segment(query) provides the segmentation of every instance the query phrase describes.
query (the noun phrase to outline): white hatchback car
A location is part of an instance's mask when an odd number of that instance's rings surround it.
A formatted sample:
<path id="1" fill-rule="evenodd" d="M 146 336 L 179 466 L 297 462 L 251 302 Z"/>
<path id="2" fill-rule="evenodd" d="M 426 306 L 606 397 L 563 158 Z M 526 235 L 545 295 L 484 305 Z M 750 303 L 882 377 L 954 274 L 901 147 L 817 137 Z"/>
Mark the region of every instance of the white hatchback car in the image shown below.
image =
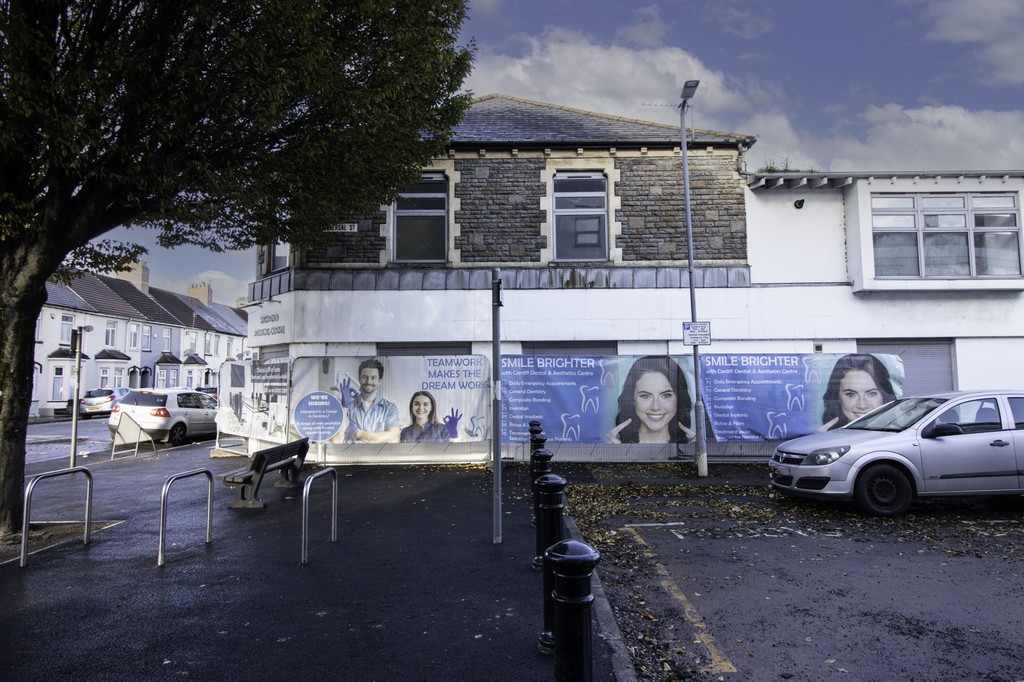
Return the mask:
<path id="1" fill-rule="evenodd" d="M 175 446 L 183 444 L 187 439 L 216 434 L 217 426 L 215 421 L 218 404 L 216 399 L 206 394 L 190 389 L 173 388 L 169 389 L 132 389 L 116 403 L 108 420 L 108 428 L 113 439 L 123 415 L 129 416 L 145 432 L 156 441 L 166 441 Z"/>

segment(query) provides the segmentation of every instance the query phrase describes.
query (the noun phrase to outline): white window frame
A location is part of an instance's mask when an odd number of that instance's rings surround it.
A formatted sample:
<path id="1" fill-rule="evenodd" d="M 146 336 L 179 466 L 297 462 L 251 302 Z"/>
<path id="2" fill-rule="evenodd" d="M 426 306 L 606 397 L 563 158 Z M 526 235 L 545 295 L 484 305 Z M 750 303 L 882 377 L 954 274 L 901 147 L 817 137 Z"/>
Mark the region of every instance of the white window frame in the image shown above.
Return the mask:
<path id="1" fill-rule="evenodd" d="M 1024 237 L 1022 231 L 1019 195 L 1013 192 L 936 192 L 932 193 L 874 192 L 870 195 L 871 217 L 871 242 L 874 264 L 874 277 L 879 280 L 1024 279 Z M 1005 249 L 1002 260 L 1008 264 L 998 272 L 982 267 L 985 257 L 981 252 L 981 240 L 1000 236 L 1016 242 L 1016 248 Z M 878 243 L 886 238 L 902 238 L 908 255 L 902 271 L 885 272 L 879 263 L 886 263 Z M 956 240 L 961 244 L 959 258 L 942 258 L 940 239 L 955 249 Z M 997 216 L 1001 219 L 1011 221 L 1012 225 L 978 225 Z M 956 255 L 951 249 L 946 252 Z"/>
<path id="2" fill-rule="evenodd" d="M 557 171 L 552 178 L 552 260 L 558 262 L 579 262 L 583 261 L 604 262 L 609 260 L 609 247 L 610 241 L 608 208 L 609 204 L 609 179 L 603 171 Z M 566 188 L 573 180 L 586 181 L 600 180 L 603 186 L 602 191 Z"/>
<path id="3" fill-rule="evenodd" d="M 55 365 L 53 368 L 51 384 L 51 401 L 59 401 L 63 399 L 64 393 L 65 368 L 61 365 Z"/>
<path id="4" fill-rule="evenodd" d="M 285 270 L 289 267 L 290 259 L 290 243 L 285 241 L 278 241 L 271 244 L 268 249 L 268 272 L 272 273 Z"/>
<path id="5" fill-rule="evenodd" d="M 60 345 L 70 345 L 71 339 L 71 332 L 75 325 L 75 316 L 68 314 L 61 314 L 60 338 L 59 341 Z"/>
<path id="6" fill-rule="evenodd" d="M 120 367 L 116 367 L 114 370 L 114 386 L 119 387 L 124 385 L 124 369 Z"/>
<path id="7" fill-rule="evenodd" d="M 141 350 L 145 352 L 151 351 L 152 325 L 142 325 L 141 346 Z"/>
<path id="8" fill-rule="evenodd" d="M 109 320 L 106 322 L 105 337 L 105 346 L 112 348 L 116 347 L 117 332 L 118 324 L 116 320 Z"/>
<path id="9" fill-rule="evenodd" d="M 171 328 L 165 328 L 162 333 L 163 345 L 162 350 L 165 352 L 171 352 Z"/>
<path id="10" fill-rule="evenodd" d="M 130 323 L 128 327 L 128 350 L 139 350 L 140 346 L 140 325 L 137 323 Z"/>
<path id="11" fill-rule="evenodd" d="M 101 367 L 99 371 L 100 377 L 99 388 L 110 388 L 110 369 L 106 367 Z"/>
<path id="12" fill-rule="evenodd" d="M 392 261 L 404 263 L 445 263 L 448 259 L 448 243 L 449 237 L 448 212 L 449 200 L 448 195 L 450 184 L 448 177 L 442 172 L 423 172 L 421 181 L 405 188 L 399 192 L 399 199 L 392 205 Z M 404 232 L 412 232 L 420 239 L 428 236 L 439 243 L 431 243 L 431 251 L 427 254 L 417 254 L 402 244 L 414 239 L 407 234 L 404 240 L 399 234 Z M 442 224 L 440 236 L 434 233 L 439 218 Z M 412 229 L 419 222 L 419 234 Z"/>

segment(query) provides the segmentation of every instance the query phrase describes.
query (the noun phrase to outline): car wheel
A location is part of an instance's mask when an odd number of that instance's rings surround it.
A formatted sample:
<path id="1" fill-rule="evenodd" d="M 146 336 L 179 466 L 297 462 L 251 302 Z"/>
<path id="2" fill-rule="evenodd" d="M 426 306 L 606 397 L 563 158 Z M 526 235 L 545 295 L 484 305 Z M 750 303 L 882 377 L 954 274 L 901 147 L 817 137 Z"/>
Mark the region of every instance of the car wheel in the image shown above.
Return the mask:
<path id="1" fill-rule="evenodd" d="M 871 467 L 858 476 L 855 487 L 855 501 L 859 509 L 865 513 L 878 516 L 897 516 L 907 511 L 913 498 L 912 486 L 906 475 L 897 467 L 887 464 L 880 464 Z"/>
<path id="2" fill-rule="evenodd" d="M 185 425 L 181 423 L 173 425 L 168 434 L 168 442 L 173 446 L 178 446 L 182 445 L 186 442 L 187 432 Z"/>

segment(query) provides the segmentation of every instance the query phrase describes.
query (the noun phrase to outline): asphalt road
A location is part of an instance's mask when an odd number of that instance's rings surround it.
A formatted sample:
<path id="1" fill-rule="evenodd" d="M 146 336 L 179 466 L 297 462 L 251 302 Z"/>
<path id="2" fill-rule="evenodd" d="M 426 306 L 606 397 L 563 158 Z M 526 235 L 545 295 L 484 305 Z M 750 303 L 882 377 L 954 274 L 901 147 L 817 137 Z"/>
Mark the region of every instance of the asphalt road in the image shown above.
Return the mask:
<path id="1" fill-rule="evenodd" d="M 654 642 L 662 660 L 700 680 L 845 680 L 1024 681 L 1024 590 L 1024 503 L 1020 497 L 930 501 L 914 505 L 908 515 L 895 519 L 870 518 L 838 506 L 780 497 L 757 480 L 754 468 L 748 486 L 685 485 L 677 488 L 634 488 L 629 512 L 602 521 L 615 549 L 598 544 L 605 558 L 600 575 L 627 641 Z M 681 679 L 658 671 L 640 679 L 663 680 Z"/>

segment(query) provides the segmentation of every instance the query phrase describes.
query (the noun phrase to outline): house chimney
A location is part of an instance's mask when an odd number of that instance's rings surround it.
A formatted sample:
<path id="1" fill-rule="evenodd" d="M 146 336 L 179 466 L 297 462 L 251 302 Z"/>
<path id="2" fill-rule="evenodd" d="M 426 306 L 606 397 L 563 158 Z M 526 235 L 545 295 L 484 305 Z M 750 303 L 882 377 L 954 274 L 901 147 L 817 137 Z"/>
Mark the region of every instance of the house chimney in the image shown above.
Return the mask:
<path id="1" fill-rule="evenodd" d="M 201 283 L 199 284 L 194 284 L 189 286 L 187 293 L 189 297 L 195 298 L 206 305 L 211 305 L 213 302 L 212 288 L 209 283 Z"/>
<path id="2" fill-rule="evenodd" d="M 129 282 L 144 293 L 148 294 L 149 286 L 150 271 L 145 261 L 137 260 L 126 270 L 119 271 L 114 274 L 116 278 Z"/>

